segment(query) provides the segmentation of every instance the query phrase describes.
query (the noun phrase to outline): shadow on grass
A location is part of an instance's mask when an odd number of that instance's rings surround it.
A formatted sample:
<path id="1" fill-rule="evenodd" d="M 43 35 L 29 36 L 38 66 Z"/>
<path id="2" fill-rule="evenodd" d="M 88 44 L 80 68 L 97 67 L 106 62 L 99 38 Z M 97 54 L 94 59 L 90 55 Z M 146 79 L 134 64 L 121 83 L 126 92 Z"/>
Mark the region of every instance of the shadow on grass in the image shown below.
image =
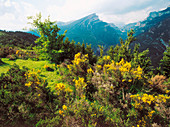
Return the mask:
<path id="1" fill-rule="evenodd" d="M 0 58 L 0 66 L 5 64 L 7 63 L 3 62 Z"/>
<path id="2" fill-rule="evenodd" d="M 5 66 L 10 65 L 10 64 L 3 62 L 0 58 L 0 66 Z"/>

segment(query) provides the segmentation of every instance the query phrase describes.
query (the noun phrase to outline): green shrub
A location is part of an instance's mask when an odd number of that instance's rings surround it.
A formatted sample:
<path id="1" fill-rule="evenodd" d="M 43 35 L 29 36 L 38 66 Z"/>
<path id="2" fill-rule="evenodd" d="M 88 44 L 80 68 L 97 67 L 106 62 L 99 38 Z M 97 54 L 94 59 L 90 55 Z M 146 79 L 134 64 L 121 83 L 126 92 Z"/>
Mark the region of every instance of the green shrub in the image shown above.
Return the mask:
<path id="1" fill-rule="evenodd" d="M 47 82 L 39 77 L 38 73 L 40 72 L 31 71 L 25 68 L 21 69 L 17 65 L 13 65 L 6 74 L 2 74 L 0 77 L 0 107 L 1 119 L 0 123 L 5 126 L 7 122 L 11 123 L 13 121 L 19 121 L 17 120 L 25 121 L 25 123 L 35 123 L 41 119 L 44 119 L 45 116 L 49 116 L 53 115 L 55 109 L 57 104 L 58 104 L 57 100 L 57 96 L 53 95 L 47 87 Z"/>

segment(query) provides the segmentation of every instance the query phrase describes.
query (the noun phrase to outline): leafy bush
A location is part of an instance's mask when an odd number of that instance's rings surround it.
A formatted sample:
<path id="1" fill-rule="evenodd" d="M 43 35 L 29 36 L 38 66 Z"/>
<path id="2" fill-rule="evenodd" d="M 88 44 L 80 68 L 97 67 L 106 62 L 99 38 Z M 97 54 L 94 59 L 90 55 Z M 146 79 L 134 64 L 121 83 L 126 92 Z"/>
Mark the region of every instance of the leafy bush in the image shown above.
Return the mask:
<path id="1" fill-rule="evenodd" d="M 21 69 L 17 65 L 13 65 L 6 74 L 2 74 L 0 77 L 0 88 L 1 86 L 0 93 L 0 98 L 1 122 L 0 120 L 1 125 L 6 125 L 8 122 L 13 121 L 18 121 L 18 120 L 27 122 L 28 123 L 32 121 L 34 123 L 39 120 L 44 118 L 46 116 L 51 116 L 57 104 L 55 101 L 56 97 L 50 91 L 48 87 L 47 89 L 47 82 L 38 76 L 38 72 L 32 71 L 29 70 L 25 68 Z"/>

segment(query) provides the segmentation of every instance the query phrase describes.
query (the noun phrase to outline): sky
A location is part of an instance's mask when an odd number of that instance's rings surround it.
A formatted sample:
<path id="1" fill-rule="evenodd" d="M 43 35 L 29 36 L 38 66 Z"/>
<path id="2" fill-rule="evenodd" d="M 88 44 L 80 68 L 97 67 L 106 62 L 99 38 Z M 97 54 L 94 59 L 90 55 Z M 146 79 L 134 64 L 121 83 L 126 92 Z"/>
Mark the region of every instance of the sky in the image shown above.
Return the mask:
<path id="1" fill-rule="evenodd" d="M 30 21 L 26 18 L 29 16 L 35 16 L 36 14 L 41 12 L 43 19 L 48 18 L 46 17 L 50 16 L 51 21 L 61 21 L 65 22 L 72 21 L 76 20 L 93 13 L 96 13 L 99 17 L 102 20 L 109 23 L 114 23 L 114 24 L 119 26 L 125 24 L 141 21 L 145 19 L 149 14 L 149 12 L 162 10 L 166 8 L 170 5 L 170 0 L 0 0 L 0 30 L 12 30 L 10 31 L 17 30 L 21 30 L 27 27 L 27 28 L 31 27 L 27 24 Z"/>

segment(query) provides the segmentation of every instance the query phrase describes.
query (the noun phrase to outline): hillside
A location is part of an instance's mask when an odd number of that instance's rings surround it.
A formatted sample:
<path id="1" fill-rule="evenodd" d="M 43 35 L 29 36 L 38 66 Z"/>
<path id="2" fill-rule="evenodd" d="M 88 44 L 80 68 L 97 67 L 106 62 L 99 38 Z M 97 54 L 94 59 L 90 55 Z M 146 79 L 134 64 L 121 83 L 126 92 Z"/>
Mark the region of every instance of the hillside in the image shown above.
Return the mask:
<path id="1" fill-rule="evenodd" d="M 35 42 L 34 42 L 38 37 L 29 33 L 22 32 L 18 31 L 14 32 L 10 31 L 9 32 L 5 31 L 0 31 L 0 44 L 3 45 L 17 46 L 18 47 L 23 48 L 35 46 Z"/>
<path id="2" fill-rule="evenodd" d="M 170 7 L 166 9 L 166 10 L 158 12 L 151 12 L 149 16 L 145 21 L 137 23 L 140 25 L 134 26 L 130 26 L 135 29 L 137 41 L 133 42 L 133 43 L 131 46 L 133 47 L 135 43 L 139 43 L 140 45 L 140 51 L 146 50 L 148 48 L 150 52 L 150 56 L 153 64 L 155 65 L 153 66 L 157 66 L 160 60 L 161 58 L 162 60 L 163 53 L 166 49 L 166 47 L 170 44 L 168 44 L 170 40 L 170 23 L 169 25 L 170 19 Z"/>

